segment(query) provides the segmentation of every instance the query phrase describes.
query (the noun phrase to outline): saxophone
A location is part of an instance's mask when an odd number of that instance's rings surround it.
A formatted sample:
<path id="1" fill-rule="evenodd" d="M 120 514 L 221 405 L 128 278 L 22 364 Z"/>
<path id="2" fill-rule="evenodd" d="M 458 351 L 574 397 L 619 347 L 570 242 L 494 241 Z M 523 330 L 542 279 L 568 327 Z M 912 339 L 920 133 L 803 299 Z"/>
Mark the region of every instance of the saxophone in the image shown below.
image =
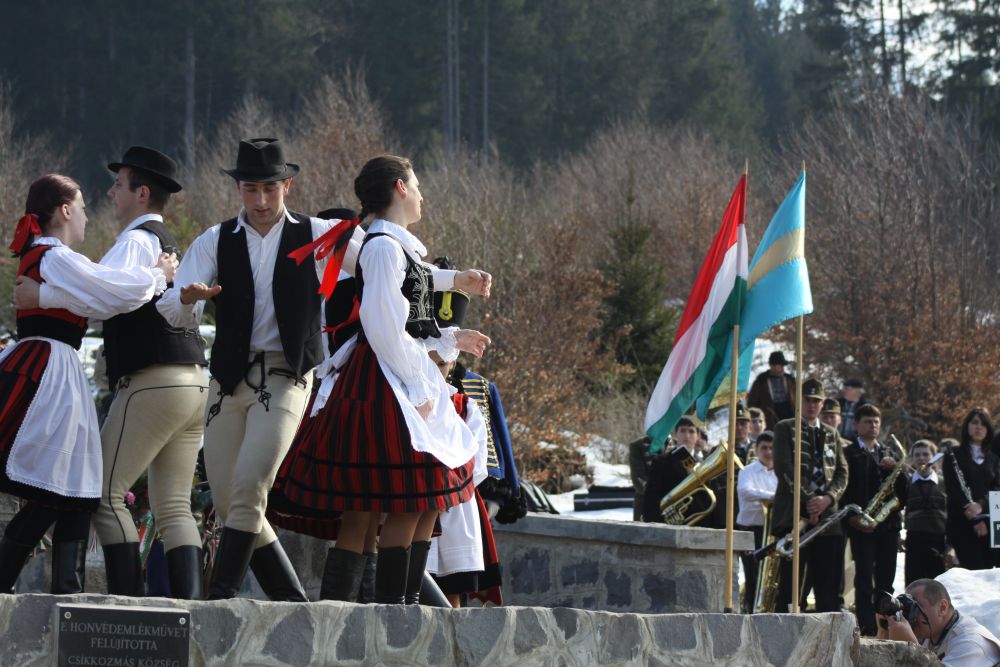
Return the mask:
<path id="1" fill-rule="evenodd" d="M 905 461 L 906 455 L 901 445 L 894 435 L 890 434 L 890 440 L 898 455 L 899 459 L 890 475 L 885 478 L 859 518 L 859 522 L 867 528 L 873 528 L 885 521 L 891 513 L 897 510 L 901 504 L 895 495 L 894 486 L 899 475 L 907 466 Z"/>
<path id="2" fill-rule="evenodd" d="M 756 613 L 771 613 L 775 612 L 778 589 L 780 558 L 774 553 L 768 552 L 758 564 L 757 581 L 755 597 L 752 603 L 753 607 L 749 612 Z M 761 504 L 765 513 L 764 530 L 764 539 L 768 541 L 764 546 L 766 548 L 774 544 L 776 538 L 770 534 L 773 501 L 763 500 Z"/>

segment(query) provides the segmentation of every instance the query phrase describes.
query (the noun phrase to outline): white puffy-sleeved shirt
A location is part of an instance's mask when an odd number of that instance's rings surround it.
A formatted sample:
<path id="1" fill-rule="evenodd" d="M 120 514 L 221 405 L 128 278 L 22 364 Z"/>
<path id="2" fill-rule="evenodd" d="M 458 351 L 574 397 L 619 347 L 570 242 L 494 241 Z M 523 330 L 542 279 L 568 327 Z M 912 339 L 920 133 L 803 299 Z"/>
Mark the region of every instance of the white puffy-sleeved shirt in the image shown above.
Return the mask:
<path id="1" fill-rule="evenodd" d="M 102 454 L 96 413 L 88 383 L 76 352 L 69 344 L 43 337 L 50 345 L 50 354 L 39 385 L 11 447 L 5 471 L 10 479 L 68 497 L 95 498 L 101 496 Z M 46 308 L 63 307 L 81 316 L 105 319 L 137 309 L 151 299 L 167 283 L 161 270 L 142 267 L 115 269 L 96 264 L 51 237 L 36 238 L 35 244 L 55 246 L 42 257 L 39 267 L 43 290 L 40 294 L 41 305 Z M 0 358 L 14 351 L 26 338 L 1 353 Z"/>
<path id="2" fill-rule="evenodd" d="M 367 233 L 387 234 L 366 242 L 359 259 L 364 283 L 359 315 L 364 333 L 402 410 L 414 449 L 434 456 L 449 468 L 459 467 L 472 460 L 478 448 L 475 439 L 467 424 L 459 418 L 453 407 L 448 386 L 428 354 L 430 350 L 438 351 L 445 359 L 455 352 L 455 330 L 443 329 L 441 338 L 418 340 L 409 335 L 405 329 L 410 304 L 401 291 L 407 264 L 406 257 L 422 264 L 422 256 L 427 253 L 423 244 L 404 228 L 381 218 L 373 222 Z M 415 409 L 430 400 L 434 403 L 430 414 L 425 421 Z M 435 284 L 435 289 L 445 289 L 449 287 Z"/>
<path id="3" fill-rule="evenodd" d="M 272 281 L 282 231 L 285 224 L 301 224 L 286 209 L 281 220 L 262 236 L 246 222 L 245 211 L 241 209 L 233 233 L 239 233 L 240 229 L 246 230 L 246 240 L 253 274 L 255 297 L 253 325 L 250 343 L 251 352 L 283 351 L 273 302 Z M 194 328 L 200 323 L 205 301 L 188 304 L 180 303 L 180 288 L 199 282 L 213 287 L 217 282 L 218 276 L 217 257 L 221 224 L 209 228 L 195 240 L 185 254 L 174 278 L 174 289 L 167 290 L 156 306 L 163 316 L 173 327 Z M 364 231 L 358 226 L 344 257 L 343 268 L 348 274 L 353 275 Z M 310 218 L 314 240 L 342 221 Z M 435 278 L 450 286 L 454 280 L 455 271 L 442 271 L 435 274 Z M 316 261 L 317 277 L 321 282 L 326 263 L 326 259 Z"/>

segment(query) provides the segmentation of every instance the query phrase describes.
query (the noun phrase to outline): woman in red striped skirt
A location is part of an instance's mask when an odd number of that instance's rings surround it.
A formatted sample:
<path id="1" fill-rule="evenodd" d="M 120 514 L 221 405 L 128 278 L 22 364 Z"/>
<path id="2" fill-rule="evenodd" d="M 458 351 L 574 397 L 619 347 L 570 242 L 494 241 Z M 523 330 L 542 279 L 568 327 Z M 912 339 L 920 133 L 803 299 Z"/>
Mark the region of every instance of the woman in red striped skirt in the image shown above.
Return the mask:
<path id="1" fill-rule="evenodd" d="M 422 261 L 427 249 L 408 229 L 420 219 L 422 199 L 417 178 L 408 159 L 385 155 L 368 161 L 355 181 L 355 191 L 362 204 L 360 218 L 375 214 L 358 257 L 356 273 L 362 331 L 339 355 L 345 359 L 328 400 L 303 424 L 282 467 L 278 485 L 287 500 L 316 516 L 342 514 L 337 543 L 325 574 L 342 581 L 346 600 L 356 594 L 364 564 L 364 538 L 372 513 L 388 513 L 380 535 L 375 587 L 376 603 L 417 602 L 431 536 L 438 513 L 473 497 L 472 463 L 477 447 L 473 434 L 454 410 L 446 383 L 426 353 L 433 348 L 454 356 L 460 350 L 481 356 L 490 340 L 480 332 L 448 329 L 442 333 L 433 319 L 432 291 L 452 287 L 435 283 L 431 268 Z M 489 296 L 490 275 L 477 271 L 462 272 L 463 291 Z"/>
<path id="2" fill-rule="evenodd" d="M 19 260 L 18 275 L 33 279 L 16 289 L 16 300 L 33 289 L 38 308 L 20 308 L 16 311 L 18 342 L 0 355 L 0 490 L 28 501 L 10 521 L 0 542 L 0 593 L 10 593 L 28 557 L 50 526 L 55 523 L 52 552 L 52 593 L 70 593 L 83 591 L 83 570 L 91 514 L 97 507 L 101 495 L 102 457 L 95 405 L 77 353 L 87 328 L 87 317 L 107 318 L 136 309 L 165 289 L 177 264 L 175 256 L 162 254 L 158 268 L 111 269 L 94 263 L 68 247 L 83 240 L 87 219 L 80 187 L 67 176 L 50 174 L 37 179 L 29 189 L 25 214 L 18 223 L 11 248 Z M 51 294 L 74 309 L 44 309 L 47 294 Z"/>

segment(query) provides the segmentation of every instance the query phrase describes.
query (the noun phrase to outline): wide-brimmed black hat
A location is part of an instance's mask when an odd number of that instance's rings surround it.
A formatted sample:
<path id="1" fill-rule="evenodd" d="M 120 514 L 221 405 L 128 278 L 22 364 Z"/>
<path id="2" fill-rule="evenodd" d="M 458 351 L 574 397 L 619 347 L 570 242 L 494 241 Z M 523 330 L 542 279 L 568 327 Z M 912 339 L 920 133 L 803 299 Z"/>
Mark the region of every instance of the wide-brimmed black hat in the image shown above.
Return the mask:
<path id="1" fill-rule="evenodd" d="M 785 358 L 782 351 L 774 351 L 769 356 L 768 365 L 789 365 L 789 362 Z"/>
<path id="2" fill-rule="evenodd" d="M 235 169 L 221 169 L 221 171 L 239 181 L 262 183 L 274 182 L 293 177 L 299 172 L 299 165 L 291 163 L 286 163 L 281 144 L 276 138 L 253 138 L 240 141 Z"/>
<path id="3" fill-rule="evenodd" d="M 127 167 L 142 172 L 151 177 L 171 193 L 179 192 L 183 187 L 176 181 L 179 170 L 178 164 L 172 158 L 154 149 L 141 146 L 131 146 L 125 153 L 120 162 L 112 162 L 107 165 L 108 169 L 117 173 L 121 167 Z"/>
<path id="4" fill-rule="evenodd" d="M 315 217 L 325 220 L 352 220 L 357 217 L 357 213 L 353 209 L 345 208 L 329 208 L 317 213 Z"/>

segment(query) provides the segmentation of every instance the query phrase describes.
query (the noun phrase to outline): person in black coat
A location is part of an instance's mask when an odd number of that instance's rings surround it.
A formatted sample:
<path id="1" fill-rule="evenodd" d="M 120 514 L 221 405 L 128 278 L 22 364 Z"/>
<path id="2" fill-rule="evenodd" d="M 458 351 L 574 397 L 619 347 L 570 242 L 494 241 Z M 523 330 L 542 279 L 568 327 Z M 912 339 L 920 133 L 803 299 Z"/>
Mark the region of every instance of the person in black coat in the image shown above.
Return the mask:
<path id="1" fill-rule="evenodd" d="M 988 518 L 976 519 L 988 511 L 988 492 L 1000 490 L 1000 460 L 995 451 L 997 435 L 988 411 L 984 408 L 973 408 L 963 420 L 959 447 L 950 451 L 946 458 L 944 469 L 945 483 L 948 500 L 947 536 L 949 544 L 954 547 L 959 564 L 966 569 L 987 569 L 1000 565 L 1000 550 L 991 549 L 990 544 Z M 956 466 L 961 472 L 971 496 L 971 502 L 959 481 Z"/>

